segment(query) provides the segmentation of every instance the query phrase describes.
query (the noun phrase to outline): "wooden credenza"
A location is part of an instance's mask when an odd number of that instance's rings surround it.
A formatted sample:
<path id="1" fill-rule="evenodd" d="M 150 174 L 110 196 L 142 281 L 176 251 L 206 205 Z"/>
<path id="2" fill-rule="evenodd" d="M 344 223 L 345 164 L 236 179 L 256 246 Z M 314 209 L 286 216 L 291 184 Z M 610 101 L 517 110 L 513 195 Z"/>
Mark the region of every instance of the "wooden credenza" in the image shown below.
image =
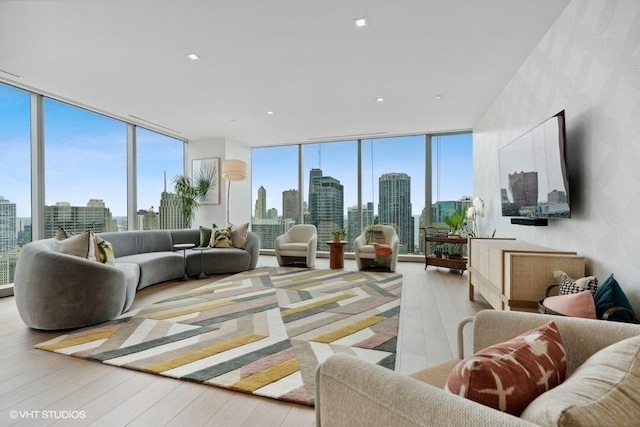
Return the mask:
<path id="1" fill-rule="evenodd" d="M 494 308 L 500 310 L 537 311 L 538 301 L 544 298 L 547 287 L 555 282 L 552 271 L 562 270 L 572 277 L 579 278 L 585 276 L 585 259 L 574 252 L 557 250 L 512 239 L 480 238 L 470 238 L 469 245 L 468 279 L 469 283 L 469 299 L 473 301 L 475 290 Z"/>

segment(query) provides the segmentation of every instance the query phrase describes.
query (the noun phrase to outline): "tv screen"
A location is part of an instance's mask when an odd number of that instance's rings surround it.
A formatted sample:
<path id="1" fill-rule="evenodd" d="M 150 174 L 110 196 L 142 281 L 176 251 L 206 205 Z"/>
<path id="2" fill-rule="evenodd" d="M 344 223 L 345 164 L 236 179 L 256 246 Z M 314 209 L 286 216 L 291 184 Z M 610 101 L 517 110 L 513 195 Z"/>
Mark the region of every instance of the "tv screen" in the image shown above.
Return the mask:
<path id="1" fill-rule="evenodd" d="M 499 167 L 502 215 L 508 217 L 545 218 L 570 218 L 569 188 L 567 174 L 565 147 L 566 136 L 564 110 L 542 123 L 499 150 Z"/>

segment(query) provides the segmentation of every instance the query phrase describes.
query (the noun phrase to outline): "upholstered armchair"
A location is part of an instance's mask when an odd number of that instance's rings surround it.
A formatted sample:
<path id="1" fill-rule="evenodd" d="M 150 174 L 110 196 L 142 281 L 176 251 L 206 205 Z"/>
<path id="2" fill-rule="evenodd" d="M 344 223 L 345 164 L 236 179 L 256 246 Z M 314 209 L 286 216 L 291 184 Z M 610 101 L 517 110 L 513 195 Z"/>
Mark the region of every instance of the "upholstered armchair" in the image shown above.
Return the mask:
<path id="1" fill-rule="evenodd" d="M 394 227 L 387 225 L 374 225 L 366 228 L 362 234 L 355 239 L 354 244 L 355 259 L 359 270 L 368 267 L 373 267 L 388 266 L 391 271 L 395 271 L 397 262 L 399 246 L 399 239 Z"/>
<path id="2" fill-rule="evenodd" d="M 508 340 L 524 332 L 554 321 L 564 344 L 566 363 L 566 378 L 563 383 L 542 394 L 530 403 L 519 418 L 457 395 L 443 389 L 458 360 L 443 363 L 406 376 L 347 354 L 337 353 L 329 357 L 320 364 L 316 373 L 316 427 L 387 426 L 446 426 L 451 427 L 565 425 L 637 425 L 640 418 L 640 406 L 638 402 L 640 325 L 511 311 L 481 310 L 473 319 L 472 353 Z M 458 331 L 458 359 L 465 356 L 462 346 L 462 323 Z"/>
<path id="3" fill-rule="evenodd" d="M 317 241 L 317 230 L 315 226 L 310 224 L 299 224 L 292 227 L 284 234 L 276 238 L 274 245 L 275 253 L 279 266 L 303 263 L 307 268 L 312 268 L 315 264 Z"/>

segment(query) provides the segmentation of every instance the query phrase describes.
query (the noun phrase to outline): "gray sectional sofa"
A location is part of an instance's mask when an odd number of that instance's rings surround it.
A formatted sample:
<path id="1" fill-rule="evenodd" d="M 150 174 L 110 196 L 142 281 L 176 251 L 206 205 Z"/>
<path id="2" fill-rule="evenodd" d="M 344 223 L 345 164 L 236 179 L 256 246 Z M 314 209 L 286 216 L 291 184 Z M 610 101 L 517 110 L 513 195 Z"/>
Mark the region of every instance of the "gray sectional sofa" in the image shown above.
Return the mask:
<path id="1" fill-rule="evenodd" d="M 157 283 L 181 278 L 185 272 L 185 258 L 187 276 L 198 276 L 202 270 L 206 274 L 237 273 L 255 268 L 259 255 L 259 238 L 255 233 L 247 232 L 246 248 L 211 248 L 203 251 L 188 249 L 174 251 L 174 245 L 189 243 L 200 246 L 200 231 L 196 229 L 182 230 L 160 230 L 100 233 L 101 237 L 112 244 L 115 255 L 115 267 L 84 258 L 53 251 L 53 239 L 44 239 L 27 244 L 21 250 L 16 268 L 14 283 L 15 300 L 20 315 L 27 326 L 37 329 L 54 330 L 83 327 L 114 319 L 131 307 L 136 291 Z"/>

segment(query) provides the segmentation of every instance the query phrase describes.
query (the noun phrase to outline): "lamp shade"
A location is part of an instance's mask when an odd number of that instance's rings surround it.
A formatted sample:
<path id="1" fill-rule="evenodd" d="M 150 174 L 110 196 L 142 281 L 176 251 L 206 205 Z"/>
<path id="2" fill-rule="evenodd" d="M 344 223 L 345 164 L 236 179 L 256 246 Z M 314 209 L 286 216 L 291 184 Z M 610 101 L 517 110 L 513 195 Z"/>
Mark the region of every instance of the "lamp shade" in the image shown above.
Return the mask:
<path id="1" fill-rule="evenodd" d="M 247 165 L 245 161 L 234 159 L 229 159 L 224 162 L 222 175 L 224 179 L 232 181 L 241 181 L 247 178 Z"/>

